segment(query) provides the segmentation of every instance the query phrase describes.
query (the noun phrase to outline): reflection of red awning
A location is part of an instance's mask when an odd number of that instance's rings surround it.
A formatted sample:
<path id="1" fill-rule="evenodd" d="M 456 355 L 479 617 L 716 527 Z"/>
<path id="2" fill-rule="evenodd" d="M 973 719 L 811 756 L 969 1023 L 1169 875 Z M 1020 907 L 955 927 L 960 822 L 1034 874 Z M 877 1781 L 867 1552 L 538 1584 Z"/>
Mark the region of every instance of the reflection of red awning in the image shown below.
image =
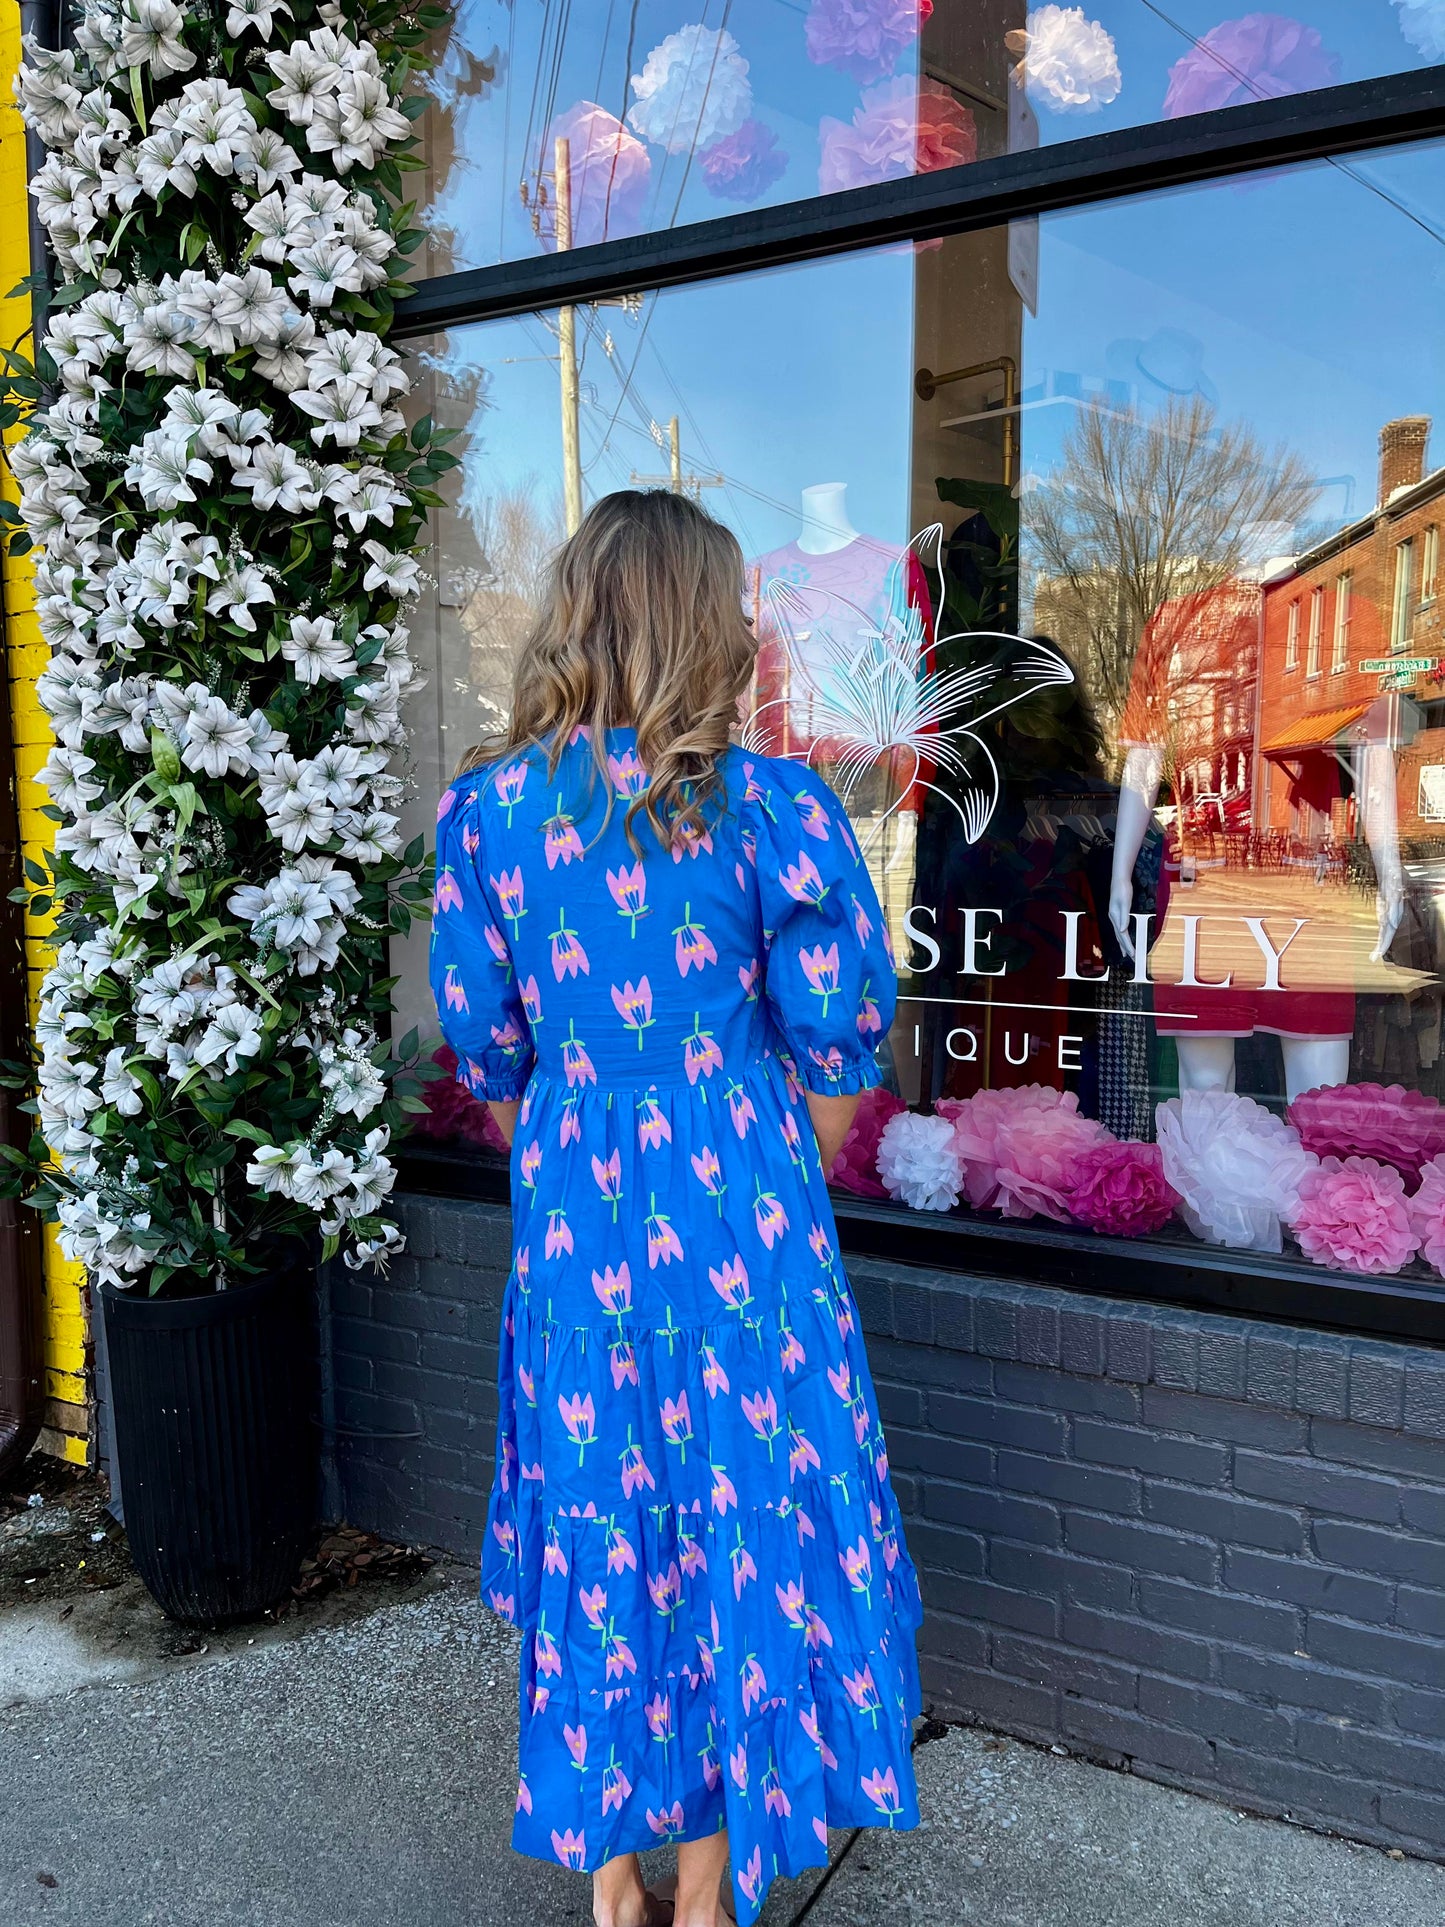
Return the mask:
<path id="1" fill-rule="evenodd" d="M 1342 707 L 1308 714 L 1263 746 L 1263 753 L 1267 758 L 1284 761 L 1309 751 L 1330 748 L 1372 705 L 1366 701 Z"/>

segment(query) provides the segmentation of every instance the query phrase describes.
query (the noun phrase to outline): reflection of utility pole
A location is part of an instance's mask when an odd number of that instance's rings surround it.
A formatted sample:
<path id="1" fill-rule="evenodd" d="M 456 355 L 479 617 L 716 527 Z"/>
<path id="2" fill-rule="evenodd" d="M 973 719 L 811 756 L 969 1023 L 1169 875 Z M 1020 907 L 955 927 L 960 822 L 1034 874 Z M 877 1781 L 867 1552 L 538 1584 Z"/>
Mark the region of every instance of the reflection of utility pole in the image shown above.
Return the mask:
<path id="1" fill-rule="evenodd" d="M 571 305 L 561 307 L 558 317 L 565 528 L 569 537 L 577 531 L 583 514 L 579 409 L 579 376 L 577 356 L 575 309 Z M 572 240 L 570 164 L 570 140 L 559 136 L 554 145 L 555 214 L 556 251 L 570 250 Z"/>
<path id="2" fill-rule="evenodd" d="M 668 423 L 667 437 L 670 454 L 670 470 L 668 475 L 644 475 L 633 472 L 630 479 L 634 487 L 668 487 L 673 493 L 688 495 L 696 499 L 703 488 L 725 486 L 726 478 L 722 473 L 703 475 L 683 471 L 679 418 L 675 414 Z M 661 432 L 654 427 L 653 432 L 661 446 Z"/>

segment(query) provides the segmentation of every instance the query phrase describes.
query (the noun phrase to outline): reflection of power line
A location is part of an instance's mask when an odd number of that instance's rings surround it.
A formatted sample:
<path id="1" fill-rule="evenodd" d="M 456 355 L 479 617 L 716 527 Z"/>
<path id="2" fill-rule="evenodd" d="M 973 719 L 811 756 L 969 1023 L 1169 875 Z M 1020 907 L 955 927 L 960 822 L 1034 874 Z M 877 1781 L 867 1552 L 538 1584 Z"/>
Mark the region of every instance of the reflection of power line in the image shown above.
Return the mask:
<path id="1" fill-rule="evenodd" d="M 1152 0 L 1143 0 L 1144 6 L 1174 32 L 1232 76 L 1260 102 L 1276 98 L 1260 89 L 1248 73 L 1220 54 L 1216 48 L 1207 45 Z M 1388 190 L 1359 170 L 1358 165 L 1327 154 L 1323 158 L 1335 169 L 1384 201 L 1438 243 L 1445 246 L 1445 236 Z"/>
<path id="2" fill-rule="evenodd" d="M 655 423 L 651 424 L 653 440 L 661 447 L 665 438 L 670 452 L 670 470 L 667 476 L 639 474 L 635 469 L 630 477 L 633 487 L 667 487 L 674 493 L 698 499 L 703 488 L 724 486 L 726 479 L 722 474 L 703 475 L 683 469 L 679 417 L 672 415 L 665 434 Z"/>

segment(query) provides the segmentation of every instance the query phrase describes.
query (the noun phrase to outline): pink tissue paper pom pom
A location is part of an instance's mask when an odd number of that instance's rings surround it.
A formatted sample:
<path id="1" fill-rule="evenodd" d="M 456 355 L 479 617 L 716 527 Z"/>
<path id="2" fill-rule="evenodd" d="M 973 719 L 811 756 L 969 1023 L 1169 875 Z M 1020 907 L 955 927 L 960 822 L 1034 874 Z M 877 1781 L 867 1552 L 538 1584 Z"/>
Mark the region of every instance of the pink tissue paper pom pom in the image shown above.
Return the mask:
<path id="1" fill-rule="evenodd" d="M 571 184 L 571 246 L 580 248 L 638 232 L 650 180 L 652 161 L 645 147 L 617 118 L 598 104 L 583 100 L 555 118 L 547 130 L 544 152 L 550 168 L 557 138 L 569 140 Z M 539 233 L 543 246 L 550 251 L 556 247 L 555 214 L 551 204 L 543 211 Z"/>
<path id="2" fill-rule="evenodd" d="M 1129 1141 L 1103 1144 L 1080 1154 L 1073 1167 L 1073 1188 L 1067 1200 L 1071 1215 L 1084 1226 L 1107 1235 L 1134 1237 L 1158 1231 L 1173 1217 L 1180 1199 L 1164 1177 L 1161 1152 L 1156 1144 Z"/>
<path id="3" fill-rule="evenodd" d="M 432 1061 L 446 1072 L 446 1078 L 424 1085 L 422 1095 L 427 1107 L 427 1115 L 417 1114 L 411 1121 L 412 1133 L 444 1141 L 463 1141 L 507 1156 L 508 1148 L 487 1104 L 474 1096 L 466 1086 L 455 1081 L 458 1058 L 449 1046 L 444 1045 L 433 1054 Z"/>
<path id="4" fill-rule="evenodd" d="M 1420 1244 L 1421 1255 L 1440 1275 L 1445 1275 L 1445 1154 L 1433 1159 L 1423 1167 L 1419 1187 L 1409 1201 L 1411 1223 Z"/>
<path id="5" fill-rule="evenodd" d="M 972 162 L 977 156 L 977 133 L 973 116 L 939 83 L 900 76 L 866 90 L 850 126 L 826 115 L 820 123 L 821 159 L 818 184 L 823 194 Z"/>
<path id="6" fill-rule="evenodd" d="M 1364 1084 L 1319 1087 L 1301 1094 L 1289 1107 L 1288 1116 L 1306 1148 L 1320 1156 L 1373 1158 L 1396 1167 L 1412 1183 L 1417 1182 L 1423 1165 L 1445 1151 L 1445 1106 L 1426 1094 L 1395 1085 Z"/>
<path id="7" fill-rule="evenodd" d="M 1352 1156 L 1342 1160 L 1328 1156 L 1300 1182 L 1298 1207 L 1289 1222 L 1305 1254 L 1317 1263 L 1333 1269 L 1379 1274 L 1395 1273 L 1414 1257 L 1421 1241 L 1413 1225 L 1400 1172 L 1373 1159 Z"/>
<path id="8" fill-rule="evenodd" d="M 881 1198 L 889 1195 L 877 1175 L 877 1156 L 884 1129 L 891 1119 L 907 1109 L 900 1099 L 880 1086 L 863 1093 L 839 1154 L 828 1174 L 828 1182 L 860 1195 Z"/>
<path id="9" fill-rule="evenodd" d="M 1067 1198 L 1073 1186 L 1075 1164 L 1084 1153 L 1114 1140 L 1103 1124 L 1079 1115 L 1077 1096 L 1040 1085 L 981 1091 L 967 1100 L 941 1100 L 937 1112 L 953 1121 L 956 1147 L 964 1163 L 966 1197 L 975 1208 L 1000 1210 L 1007 1216 L 1021 1218 L 1041 1215 L 1066 1223 L 1070 1216 Z"/>
<path id="10" fill-rule="evenodd" d="M 804 31 L 809 59 L 815 64 L 838 68 L 862 83 L 892 73 L 901 54 L 917 40 L 921 27 L 933 14 L 933 0 L 812 0 Z"/>
<path id="11" fill-rule="evenodd" d="M 749 119 L 734 133 L 724 137 L 699 154 L 699 164 L 707 189 L 714 197 L 740 202 L 754 201 L 786 173 L 789 157 L 770 128 L 756 119 Z"/>
<path id="12" fill-rule="evenodd" d="M 1297 20 L 1271 13 L 1254 13 L 1215 25 L 1173 66 L 1163 107 L 1163 118 L 1182 117 L 1247 102 L 1279 98 L 1335 84 L 1340 72 L 1339 56 L 1326 50 L 1317 31 Z"/>

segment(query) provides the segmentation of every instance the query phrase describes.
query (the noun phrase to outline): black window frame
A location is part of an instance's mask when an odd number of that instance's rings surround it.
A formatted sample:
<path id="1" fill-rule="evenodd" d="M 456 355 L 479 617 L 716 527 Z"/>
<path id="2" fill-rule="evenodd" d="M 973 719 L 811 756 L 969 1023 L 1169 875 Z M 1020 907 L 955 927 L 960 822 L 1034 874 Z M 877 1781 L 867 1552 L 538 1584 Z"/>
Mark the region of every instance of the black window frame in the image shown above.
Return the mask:
<path id="1" fill-rule="evenodd" d="M 1362 155 L 1445 135 L 1445 64 L 1171 121 L 1153 123 L 849 191 L 423 280 L 397 308 L 392 338 L 409 341 L 458 327 L 799 264 L 894 243 L 968 232 L 1018 219 L 1290 165 Z M 843 1250 L 951 1271 L 1339 1329 L 1361 1335 L 1445 1344 L 1445 1284 L 1337 1273 L 1293 1257 L 1240 1253 L 1184 1239 L 1113 1240 L 1036 1220 L 1013 1224 L 913 1211 L 834 1189 L 832 1196 Z M 411 1138 L 396 1147 L 401 1183 L 410 1192 L 507 1204 L 509 1173 L 503 1159 Z"/>

